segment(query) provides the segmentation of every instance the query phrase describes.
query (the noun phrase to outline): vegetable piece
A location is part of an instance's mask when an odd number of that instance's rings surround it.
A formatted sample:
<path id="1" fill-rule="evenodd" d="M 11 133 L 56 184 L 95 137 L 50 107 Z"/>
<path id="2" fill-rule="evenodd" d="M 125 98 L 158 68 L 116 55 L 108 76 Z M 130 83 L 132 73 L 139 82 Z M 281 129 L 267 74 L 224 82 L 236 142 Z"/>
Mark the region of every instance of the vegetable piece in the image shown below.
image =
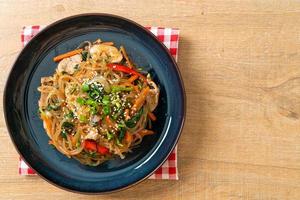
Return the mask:
<path id="1" fill-rule="evenodd" d="M 72 86 L 69 90 L 68 92 L 71 94 L 73 94 L 77 89 L 77 87 L 76 86 Z"/>
<path id="2" fill-rule="evenodd" d="M 85 100 L 81 97 L 78 97 L 76 101 L 78 103 L 81 105 L 84 105 L 85 104 Z"/>
<path id="3" fill-rule="evenodd" d="M 78 149 L 81 145 L 81 141 L 79 139 L 76 144 L 76 146 Z"/>
<path id="4" fill-rule="evenodd" d="M 133 89 L 133 87 L 129 87 L 119 86 L 114 85 L 112 86 L 111 87 L 111 92 L 115 93 L 123 91 L 132 91 Z"/>
<path id="5" fill-rule="evenodd" d="M 105 121 L 107 125 L 111 127 L 115 127 L 115 124 L 110 118 L 108 114 L 105 118 Z"/>
<path id="6" fill-rule="evenodd" d="M 116 141 L 117 145 L 123 147 L 124 145 L 120 142 L 118 138 L 116 138 Z"/>
<path id="7" fill-rule="evenodd" d="M 99 91 L 95 90 L 94 90 L 90 92 L 89 95 L 92 99 L 95 99 L 99 98 L 100 94 Z"/>
<path id="8" fill-rule="evenodd" d="M 89 105 L 90 113 L 93 115 L 97 114 L 98 109 L 98 105 L 97 102 L 92 99 L 87 99 L 85 102 L 86 105 Z"/>
<path id="9" fill-rule="evenodd" d="M 91 140 L 84 140 L 84 149 L 90 151 L 97 151 L 97 145 L 95 141 Z"/>
<path id="10" fill-rule="evenodd" d="M 101 154 L 105 154 L 104 155 L 109 153 L 109 149 L 103 146 L 97 145 L 97 152 Z"/>
<path id="11" fill-rule="evenodd" d="M 139 93 L 139 90 L 138 86 L 134 85 L 133 87 L 136 92 Z"/>
<path id="12" fill-rule="evenodd" d="M 82 49 L 78 49 L 71 51 L 57 56 L 53 58 L 54 62 L 56 62 L 60 61 L 65 58 L 67 58 L 73 56 L 82 52 Z"/>
<path id="13" fill-rule="evenodd" d="M 121 45 L 120 50 L 124 57 L 129 68 L 133 68 L 133 67 L 132 63 L 131 63 L 126 51 L 124 47 L 122 46 Z"/>
<path id="14" fill-rule="evenodd" d="M 146 80 L 146 77 L 138 72 L 132 69 L 131 69 L 128 67 L 122 65 L 110 63 L 111 64 L 106 65 L 110 68 L 116 71 L 118 71 L 123 72 L 128 74 L 137 75 L 143 79 Z"/>
<path id="15" fill-rule="evenodd" d="M 139 90 L 140 88 L 140 91 L 143 87 L 143 83 L 141 81 L 137 80 L 137 86 Z"/>
<path id="16" fill-rule="evenodd" d="M 65 118 L 68 119 L 73 119 L 74 118 L 74 114 L 71 110 L 69 113 L 64 115 Z"/>
<path id="17" fill-rule="evenodd" d="M 41 119 L 43 120 L 45 129 L 47 130 L 45 131 L 49 134 L 47 135 L 50 135 L 52 127 L 52 122 L 47 116 L 44 112 L 41 112 Z"/>
<path id="18" fill-rule="evenodd" d="M 115 44 L 112 42 L 102 42 L 101 44 L 103 45 L 112 46 Z"/>
<path id="19" fill-rule="evenodd" d="M 66 121 L 64 122 L 63 123 L 61 127 L 61 136 L 66 139 L 67 139 L 67 134 L 71 134 L 73 132 L 74 128 L 74 124 Z"/>
<path id="20" fill-rule="evenodd" d="M 107 79 L 102 76 L 98 75 L 100 76 L 95 76 L 92 80 L 92 82 L 97 82 L 95 83 L 100 84 L 102 85 L 104 90 L 106 93 L 110 93 L 110 85 L 107 80 Z"/>
<path id="21" fill-rule="evenodd" d="M 87 120 L 86 116 L 82 115 L 79 115 L 79 120 L 82 124 L 83 123 L 87 122 Z"/>
<path id="22" fill-rule="evenodd" d="M 123 124 L 121 123 L 120 123 L 116 125 L 118 126 L 117 127 L 120 129 L 127 127 Z"/>
<path id="23" fill-rule="evenodd" d="M 135 116 L 134 116 L 130 119 L 126 121 L 125 120 L 125 125 L 129 128 L 131 128 L 135 127 L 136 124 L 140 119 L 143 113 L 143 108 L 141 108 Z"/>
<path id="24" fill-rule="evenodd" d="M 93 115 L 97 114 L 97 107 L 91 106 L 90 109 L 90 113 Z"/>
<path id="25" fill-rule="evenodd" d="M 44 109 L 40 108 L 38 110 L 38 115 L 40 115 L 42 119 L 42 114 L 43 115 L 46 115 L 44 111 Z"/>
<path id="26" fill-rule="evenodd" d="M 126 86 L 133 87 L 134 85 L 133 84 L 128 82 L 127 80 L 126 82 L 120 83 L 119 87 L 120 86 Z"/>
<path id="27" fill-rule="evenodd" d="M 131 83 L 136 80 L 139 76 L 138 75 L 134 75 L 130 77 L 127 81 L 129 83 Z"/>
<path id="28" fill-rule="evenodd" d="M 63 129 L 61 132 L 61 137 L 65 139 L 67 139 L 67 134 Z"/>
<path id="29" fill-rule="evenodd" d="M 154 134 L 154 131 L 145 129 L 142 130 L 137 133 L 142 137 L 147 136 L 145 135 L 150 135 Z"/>
<path id="30" fill-rule="evenodd" d="M 120 130 L 120 132 L 118 138 L 120 142 L 122 142 L 124 138 L 126 131 L 126 129 L 122 127 Z"/>
<path id="31" fill-rule="evenodd" d="M 74 124 L 70 122 L 65 121 L 64 123 L 63 121 L 62 128 L 63 128 L 67 130 L 73 129 L 74 128 Z"/>
<path id="32" fill-rule="evenodd" d="M 81 135 L 79 131 L 78 130 L 72 138 L 71 141 L 72 141 L 72 145 L 76 145 L 79 141 L 80 135 Z"/>
<path id="33" fill-rule="evenodd" d="M 127 131 L 125 134 L 125 140 L 128 145 L 129 147 L 132 142 L 133 138 L 132 134 Z"/>
<path id="34" fill-rule="evenodd" d="M 92 158 L 96 158 L 97 154 L 97 152 L 93 151 L 92 152 L 88 152 L 88 156 Z M 94 165 L 93 163 L 92 166 Z"/>
<path id="35" fill-rule="evenodd" d="M 109 153 L 109 149 L 103 146 L 97 145 L 97 143 L 95 141 L 91 140 L 84 140 L 84 149 L 89 151 L 101 153 L 99 154 L 105 154 Z"/>
<path id="36" fill-rule="evenodd" d="M 91 99 L 87 99 L 85 102 L 86 104 L 91 106 L 96 107 L 97 105 L 97 103 L 93 100 Z"/>
<path id="37" fill-rule="evenodd" d="M 121 83 L 120 86 L 126 86 L 131 87 L 136 91 L 138 92 L 139 91 L 135 89 L 138 89 L 138 86 L 134 85 L 133 84 L 128 82 L 123 82 L 125 83 Z"/>
<path id="38" fill-rule="evenodd" d="M 82 51 L 81 54 L 82 60 L 85 61 L 86 61 L 89 56 L 88 53 L 88 51 Z"/>
<path id="39" fill-rule="evenodd" d="M 51 111 L 52 110 L 56 111 L 60 109 L 62 107 L 60 105 L 56 104 L 49 104 L 46 109 L 46 110 Z"/>
<path id="40" fill-rule="evenodd" d="M 105 115 L 109 115 L 110 113 L 110 107 L 108 106 L 104 106 L 103 108 L 103 112 Z"/>
<path id="41" fill-rule="evenodd" d="M 113 137 L 113 136 L 108 130 L 106 133 L 108 141 L 109 139 L 110 141 Z"/>
<path id="42" fill-rule="evenodd" d="M 152 121 L 156 121 L 157 118 L 156 117 L 152 112 L 148 112 L 148 116 Z"/>
<path id="43" fill-rule="evenodd" d="M 102 103 L 105 105 L 108 105 L 110 102 L 110 97 L 108 95 L 104 95 L 102 99 Z"/>
<path id="44" fill-rule="evenodd" d="M 85 92 L 89 91 L 89 85 L 85 83 L 82 85 L 82 91 Z"/>
<path id="45" fill-rule="evenodd" d="M 102 98 L 102 97 L 104 94 L 104 89 L 102 85 L 98 83 L 93 83 L 89 85 L 89 89 L 88 93 L 89 97 L 98 102 L 101 102 Z"/>
<path id="46" fill-rule="evenodd" d="M 147 87 L 143 89 L 138 97 L 135 102 L 133 106 L 132 107 L 132 114 L 134 113 L 141 108 L 145 101 L 148 93 L 149 93 L 150 89 L 148 86 Z"/>

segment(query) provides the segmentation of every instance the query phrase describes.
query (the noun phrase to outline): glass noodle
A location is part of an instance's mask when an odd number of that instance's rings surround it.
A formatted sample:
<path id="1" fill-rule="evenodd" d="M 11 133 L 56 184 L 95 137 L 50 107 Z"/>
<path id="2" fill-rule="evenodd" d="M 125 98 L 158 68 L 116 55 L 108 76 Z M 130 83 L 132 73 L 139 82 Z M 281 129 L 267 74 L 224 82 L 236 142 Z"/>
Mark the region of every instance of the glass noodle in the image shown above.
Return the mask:
<path id="1" fill-rule="evenodd" d="M 75 158 L 85 165 L 96 166 L 106 161 L 115 157 L 125 158 L 127 152 L 131 152 L 134 147 L 141 144 L 143 137 L 153 134 L 151 122 L 156 120 L 154 113 L 158 103 L 159 93 L 159 89 L 151 78 L 150 74 L 142 74 L 139 72 L 140 66 L 137 67 L 131 60 L 124 47 L 116 48 L 113 42 L 103 42 L 99 39 L 94 42 L 85 41 L 74 50 L 55 57 L 53 61 L 58 62 L 56 72 L 51 76 L 41 78 L 41 86 L 37 89 L 41 94 L 39 102 L 39 112 L 46 132 L 49 137 L 49 144 L 56 148 L 60 152 L 70 158 Z"/>

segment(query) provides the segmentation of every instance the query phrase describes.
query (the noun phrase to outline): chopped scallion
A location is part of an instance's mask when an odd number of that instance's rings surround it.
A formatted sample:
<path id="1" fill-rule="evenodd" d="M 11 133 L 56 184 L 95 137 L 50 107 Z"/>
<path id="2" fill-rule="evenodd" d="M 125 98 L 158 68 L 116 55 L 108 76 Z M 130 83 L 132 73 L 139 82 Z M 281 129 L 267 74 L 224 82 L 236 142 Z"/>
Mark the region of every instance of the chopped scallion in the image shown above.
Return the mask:
<path id="1" fill-rule="evenodd" d="M 109 115 L 110 113 L 110 107 L 108 106 L 104 106 L 103 108 L 103 112 L 105 115 Z"/>
<path id="2" fill-rule="evenodd" d="M 82 85 L 82 91 L 85 92 L 89 91 L 89 85 L 85 83 Z"/>
<path id="3" fill-rule="evenodd" d="M 112 86 L 111 88 L 111 92 L 115 93 L 123 91 L 131 91 L 134 89 L 131 87 L 117 86 Z"/>
<path id="4" fill-rule="evenodd" d="M 102 101 L 102 102 L 104 105 L 108 105 L 110 102 L 110 97 L 108 95 L 104 95 Z"/>
<path id="5" fill-rule="evenodd" d="M 111 140 L 113 138 L 113 134 L 112 134 L 108 131 L 107 130 L 106 135 L 108 140 Z"/>
<path id="6" fill-rule="evenodd" d="M 84 105 L 85 104 L 85 100 L 81 97 L 78 97 L 76 101 L 77 101 L 77 103 L 81 104 L 79 105 Z"/>
<path id="7" fill-rule="evenodd" d="M 79 115 L 79 120 L 81 123 L 85 123 L 87 120 L 86 116 L 82 115 Z"/>

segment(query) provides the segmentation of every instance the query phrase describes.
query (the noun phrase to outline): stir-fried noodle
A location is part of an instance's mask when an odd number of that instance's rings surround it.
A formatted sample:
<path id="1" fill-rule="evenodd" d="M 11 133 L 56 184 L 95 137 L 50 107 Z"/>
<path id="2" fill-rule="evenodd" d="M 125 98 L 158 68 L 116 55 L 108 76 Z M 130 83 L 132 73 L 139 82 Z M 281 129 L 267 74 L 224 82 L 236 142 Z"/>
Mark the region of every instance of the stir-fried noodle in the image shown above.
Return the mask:
<path id="1" fill-rule="evenodd" d="M 134 63 L 129 58 L 124 47 L 116 48 L 112 42 L 103 42 L 99 39 L 93 43 L 86 41 L 79 45 L 78 49 L 65 53 L 54 58 L 54 62 L 59 62 L 56 71 L 52 76 L 41 78 L 41 85 L 38 89 L 41 94 L 39 105 L 40 116 L 43 121 L 44 127 L 50 139 L 49 144 L 53 145 L 56 149 L 66 156 L 75 158 L 84 164 L 94 166 L 98 165 L 103 162 L 116 156 L 124 158 L 127 152 L 130 152 L 132 148 L 141 143 L 143 137 L 154 133 L 151 129 L 151 122 L 156 120 L 156 116 L 152 113 L 158 104 L 159 89 L 150 76 L 141 74 Z"/>

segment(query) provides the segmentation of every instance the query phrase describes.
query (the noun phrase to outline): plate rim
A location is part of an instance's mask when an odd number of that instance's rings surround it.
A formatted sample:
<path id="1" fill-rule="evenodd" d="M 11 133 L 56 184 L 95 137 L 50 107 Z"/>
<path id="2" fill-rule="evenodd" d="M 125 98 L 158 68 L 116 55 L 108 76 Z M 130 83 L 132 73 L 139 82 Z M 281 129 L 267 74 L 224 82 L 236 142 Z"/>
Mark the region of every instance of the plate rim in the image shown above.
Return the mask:
<path id="1" fill-rule="evenodd" d="M 55 186 L 64 190 L 76 193 L 83 194 L 93 195 L 98 194 L 104 194 L 122 191 L 140 183 L 150 177 L 158 168 L 162 166 L 172 152 L 176 146 L 182 133 L 183 128 L 185 123 L 186 113 L 186 94 L 184 84 L 181 73 L 177 64 L 174 58 L 170 52 L 167 48 L 163 43 L 159 41 L 157 37 L 145 27 L 130 19 L 117 15 L 106 13 L 84 13 L 82 14 L 72 15 L 55 21 L 46 26 L 35 35 L 31 39 L 22 49 L 18 54 L 15 59 L 9 72 L 6 80 L 3 95 L 3 107 L 5 122 L 10 138 L 13 144 L 19 155 L 19 156 L 23 157 L 23 153 L 19 149 L 16 144 L 8 122 L 9 120 L 7 116 L 7 96 L 9 96 L 7 87 L 17 62 L 21 54 L 26 50 L 26 46 L 29 46 L 29 44 L 34 42 L 35 38 L 42 34 L 47 30 L 60 23 L 66 21 L 76 18 L 92 16 L 103 17 L 110 17 L 119 19 L 127 22 L 141 29 L 147 33 L 151 38 L 155 40 L 158 45 L 164 49 L 171 61 L 176 71 L 180 83 L 182 94 L 181 98 L 182 102 L 182 112 L 181 121 L 177 135 L 171 148 L 167 155 L 160 163 L 155 169 L 142 178 L 130 184 L 114 189 L 106 191 L 96 192 L 91 192 L 81 191 L 62 186 L 50 180 L 42 175 L 27 162 L 25 158 L 22 159 L 27 165 L 35 171 L 37 175 L 49 183 Z"/>

